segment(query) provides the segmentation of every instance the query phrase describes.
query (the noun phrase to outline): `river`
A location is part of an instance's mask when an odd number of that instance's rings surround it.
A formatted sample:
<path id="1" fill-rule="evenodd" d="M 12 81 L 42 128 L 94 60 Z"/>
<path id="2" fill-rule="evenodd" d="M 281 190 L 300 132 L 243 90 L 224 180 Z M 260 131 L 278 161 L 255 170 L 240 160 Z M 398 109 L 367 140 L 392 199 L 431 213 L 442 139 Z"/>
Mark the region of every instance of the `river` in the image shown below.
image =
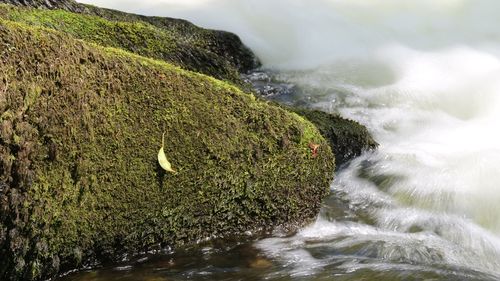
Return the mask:
<path id="1" fill-rule="evenodd" d="M 304 105 L 345 116 L 366 125 L 380 145 L 377 151 L 364 154 L 339 171 L 331 186 L 332 194 L 325 202 L 316 222 L 291 236 L 279 236 L 257 241 L 216 241 L 175 252 L 143 257 L 134 261 L 68 276 L 63 280 L 388 280 L 500 280 L 500 27 L 498 20 L 499 0 L 425 0 L 415 1 L 393 0 L 157 0 L 132 1 L 86 0 L 96 5 L 144 14 L 185 18 L 201 26 L 235 32 L 262 60 L 264 69 L 273 71 L 273 80 L 294 85 L 292 93 L 276 98 L 288 103 Z"/>

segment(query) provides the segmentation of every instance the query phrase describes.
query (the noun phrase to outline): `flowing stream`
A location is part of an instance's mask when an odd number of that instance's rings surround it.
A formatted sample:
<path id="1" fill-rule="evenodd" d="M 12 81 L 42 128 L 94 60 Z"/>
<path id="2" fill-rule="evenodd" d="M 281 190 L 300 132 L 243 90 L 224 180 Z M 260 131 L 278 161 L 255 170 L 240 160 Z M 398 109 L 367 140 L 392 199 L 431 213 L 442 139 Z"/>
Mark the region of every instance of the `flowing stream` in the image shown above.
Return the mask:
<path id="1" fill-rule="evenodd" d="M 378 151 L 364 154 L 339 172 L 331 186 L 332 194 L 325 202 L 317 221 L 292 236 L 278 236 L 258 241 L 213 242 L 161 256 L 147 256 L 123 265 L 67 276 L 64 280 L 456 280 L 500 280 L 500 27 L 498 19 L 500 1 L 494 0 L 372 0 L 155 0 L 133 1 L 87 0 L 93 4 L 149 15 L 182 17 L 202 26 L 235 32 L 263 60 L 264 68 L 273 72 L 272 80 L 294 85 L 292 92 L 274 98 L 287 103 L 302 105 L 340 114 L 365 124 L 380 144 Z"/>

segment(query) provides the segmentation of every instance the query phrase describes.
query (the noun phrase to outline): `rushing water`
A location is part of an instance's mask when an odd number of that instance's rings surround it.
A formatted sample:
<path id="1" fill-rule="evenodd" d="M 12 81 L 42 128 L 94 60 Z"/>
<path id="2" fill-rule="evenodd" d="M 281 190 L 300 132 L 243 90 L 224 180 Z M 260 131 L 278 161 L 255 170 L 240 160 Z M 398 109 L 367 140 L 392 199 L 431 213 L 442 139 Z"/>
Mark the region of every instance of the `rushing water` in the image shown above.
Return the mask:
<path id="1" fill-rule="evenodd" d="M 500 280 L 500 27 L 498 20 L 499 0 L 377 0 L 176 0 L 112 1 L 105 0 L 88 2 L 143 14 L 183 17 L 203 26 L 234 31 L 261 57 L 265 68 L 276 71 L 275 80 L 296 85 L 291 94 L 274 98 L 290 103 L 304 105 L 344 115 L 366 125 L 380 144 L 378 151 L 365 154 L 338 173 L 331 187 L 333 193 L 326 201 L 316 222 L 290 237 L 275 237 L 259 241 L 213 242 L 174 253 L 148 257 L 122 265 L 67 277 L 68 280 L 376 280 Z"/>

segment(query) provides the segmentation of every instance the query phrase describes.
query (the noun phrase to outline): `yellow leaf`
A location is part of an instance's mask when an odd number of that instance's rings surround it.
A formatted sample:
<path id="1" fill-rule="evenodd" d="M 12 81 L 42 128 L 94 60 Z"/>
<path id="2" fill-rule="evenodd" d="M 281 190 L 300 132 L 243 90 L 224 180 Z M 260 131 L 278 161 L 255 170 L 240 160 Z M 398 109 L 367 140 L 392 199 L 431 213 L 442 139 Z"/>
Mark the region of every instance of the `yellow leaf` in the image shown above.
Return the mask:
<path id="1" fill-rule="evenodd" d="M 163 146 L 164 146 L 164 137 L 165 133 L 163 133 L 162 140 L 162 145 L 158 153 L 158 161 L 161 167 L 165 170 L 169 172 L 176 173 L 176 171 L 172 169 L 171 164 L 167 159 L 165 154 Z"/>

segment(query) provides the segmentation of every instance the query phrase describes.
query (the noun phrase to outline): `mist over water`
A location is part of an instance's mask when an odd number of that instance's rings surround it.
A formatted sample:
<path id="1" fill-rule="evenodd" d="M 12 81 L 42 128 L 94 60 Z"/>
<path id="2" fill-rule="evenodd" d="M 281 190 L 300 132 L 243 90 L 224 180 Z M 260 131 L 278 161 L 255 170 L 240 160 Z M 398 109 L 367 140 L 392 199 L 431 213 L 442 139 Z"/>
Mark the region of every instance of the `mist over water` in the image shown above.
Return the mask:
<path id="1" fill-rule="evenodd" d="M 500 27 L 498 23 L 499 0 L 432 0 L 412 1 L 390 0 L 371 1 L 359 0 L 205 0 L 123 1 L 84 1 L 143 14 L 186 18 L 202 26 L 233 31 L 262 59 L 265 68 L 279 71 L 278 79 L 296 84 L 298 89 L 292 101 L 355 119 L 368 127 L 380 144 L 378 151 L 365 154 L 337 175 L 332 187 L 333 196 L 327 201 L 317 222 L 292 237 L 266 239 L 256 244 L 269 256 L 281 261 L 293 276 L 310 276 L 329 271 L 347 275 L 368 268 L 376 272 L 425 272 L 431 276 L 453 276 L 460 271 L 459 281 L 477 278 L 476 271 L 500 277 Z M 346 206 L 344 211 L 332 211 L 328 201 Z"/>

